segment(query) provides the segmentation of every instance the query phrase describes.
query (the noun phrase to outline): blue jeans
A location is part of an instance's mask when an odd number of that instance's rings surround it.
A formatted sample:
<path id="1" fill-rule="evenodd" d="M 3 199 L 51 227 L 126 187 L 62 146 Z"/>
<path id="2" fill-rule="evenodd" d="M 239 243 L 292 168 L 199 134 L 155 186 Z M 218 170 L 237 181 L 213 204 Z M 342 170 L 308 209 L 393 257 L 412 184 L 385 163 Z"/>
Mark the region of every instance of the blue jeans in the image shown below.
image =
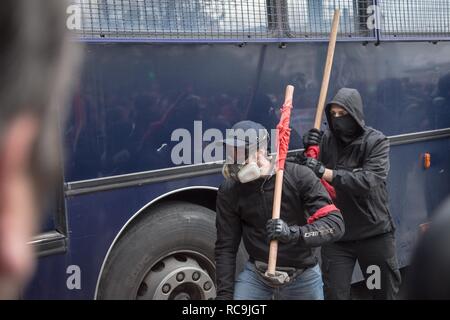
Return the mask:
<path id="1" fill-rule="evenodd" d="M 234 296 L 234 300 L 269 300 L 273 299 L 278 300 L 324 300 L 322 276 L 319 265 L 307 269 L 291 282 L 281 287 L 271 287 L 261 279 L 261 275 L 258 274 L 253 263 L 247 262 L 243 271 L 240 273 L 238 278 L 235 283 Z"/>

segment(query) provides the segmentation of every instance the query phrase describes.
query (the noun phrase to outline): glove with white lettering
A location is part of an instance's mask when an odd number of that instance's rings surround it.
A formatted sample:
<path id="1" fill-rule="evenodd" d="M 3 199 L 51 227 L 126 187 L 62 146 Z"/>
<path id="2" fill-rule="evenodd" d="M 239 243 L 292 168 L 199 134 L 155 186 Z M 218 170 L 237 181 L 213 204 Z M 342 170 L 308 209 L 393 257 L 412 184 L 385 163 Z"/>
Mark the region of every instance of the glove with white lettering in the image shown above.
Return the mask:
<path id="1" fill-rule="evenodd" d="M 325 168 L 323 164 L 318 160 L 314 158 L 312 158 L 306 157 L 301 164 L 306 166 L 312 170 L 315 173 L 318 178 L 322 178 L 323 175 L 325 171 Z"/>
<path id="2" fill-rule="evenodd" d="M 299 226 L 295 225 L 289 226 L 281 219 L 269 219 L 266 224 L 266 229 L 269 241 L 273 240 L 277 240 L 284 243 L 295 243 L 298 241 L 301 234 Z"/>

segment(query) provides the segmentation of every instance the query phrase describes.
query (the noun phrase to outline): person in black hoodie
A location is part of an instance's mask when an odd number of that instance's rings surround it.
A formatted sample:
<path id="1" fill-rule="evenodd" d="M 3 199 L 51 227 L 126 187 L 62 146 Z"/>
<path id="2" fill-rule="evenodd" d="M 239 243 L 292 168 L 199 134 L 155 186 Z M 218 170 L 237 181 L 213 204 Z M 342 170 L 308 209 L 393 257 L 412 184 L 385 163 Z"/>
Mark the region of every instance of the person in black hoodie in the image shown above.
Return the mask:
<path id="1" fill-rule="evenodd" d="M 291 163 L 286 163 L 284 174 L 281 207 L 281 219 L 271 219 L 275 182 L 274 171 L 274 163 L 267 154 L 268 132 L 263 126 L 252 121 L 241 121 L 233 126 L 234 133 L 240 130 L 246 135 L 233 135 L 233 130 L 223 142 L 231 159 L 225 164 L 223 172 L 226 178 L 219 189 L 216 202 L 216 218 L 217 238 L 215 249 L 217 299 L 250 299 L 254 300 L 283 299 L 323 299 L 323 284 L 319 267 L 317 247 L 340 238 L 344 231 L 344 223 L 340 212 L 333 204 L 328 194 L 318 178 L 307 167 Z M 275 286 L 267 281 L 262 275 L 267 269 L 266 262 L 269 255 L 269 242 L 272 238 L 279 240 L 277 267 L 288 274 L 291 281 L 279 286 Z M 242 238 L 250 259 L 235 282 L 236 256 Z M 246 161 L 242 162 L 236 156 L 241 150 Z"/>
<path id="2" fill-rule="evenodd" d="M 325 110 L 329 128 L 323 133 L 315 129 L 310 130 L 303 138 L 305 148 L 314 145 L 320 145 L 320 155 L 318 159 L 299 157 L 297 161 L 309 167 L 319 177 L 329 182 L 336 190 L 335 204 L 341 211 L 346 224 L 346 232 L 339 241 L 322 247 L 322 269 L 324 276 L 325 299 L 349 299 L 352 275 L 357 260 L 367 282 L 371 282 L 370 288 L 374 299 L 393 299 L 398 291 L 401 280 L 396 254 L 394 231 L 395 227 L 389 211 L 386 183 L 389 169 L 389 140 L 380 132 L 365 125 L 362 100 L 357 89 L 341 88 L 332 101 L 327 104 Z M 379 281 L 371 276 L 377 277 L 377 269 L 380 277 Z"/>

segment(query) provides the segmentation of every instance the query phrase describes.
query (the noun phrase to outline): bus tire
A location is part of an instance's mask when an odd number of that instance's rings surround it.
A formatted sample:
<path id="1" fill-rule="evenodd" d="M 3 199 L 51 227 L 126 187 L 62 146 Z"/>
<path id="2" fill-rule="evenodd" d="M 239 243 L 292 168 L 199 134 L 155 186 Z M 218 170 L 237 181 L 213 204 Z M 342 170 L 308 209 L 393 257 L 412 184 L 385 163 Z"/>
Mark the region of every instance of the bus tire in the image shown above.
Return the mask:
<path id="1" fill-rule="evenodd" d="M 213 299 L 216 295 L 214 281 L 215 277 L 214 258 L 214 249 L 216 237 L 215 220 L 215 212 L 202 206 L 186 202 L 173 201 L 158 205 L 147 212 L 129 227 L 119 239 L 111 251 L 105 264 L 98 287 L 97 299 Z M 247 256 L 242 244 L 237 256 L 237 274 L 242 268 Z"/>

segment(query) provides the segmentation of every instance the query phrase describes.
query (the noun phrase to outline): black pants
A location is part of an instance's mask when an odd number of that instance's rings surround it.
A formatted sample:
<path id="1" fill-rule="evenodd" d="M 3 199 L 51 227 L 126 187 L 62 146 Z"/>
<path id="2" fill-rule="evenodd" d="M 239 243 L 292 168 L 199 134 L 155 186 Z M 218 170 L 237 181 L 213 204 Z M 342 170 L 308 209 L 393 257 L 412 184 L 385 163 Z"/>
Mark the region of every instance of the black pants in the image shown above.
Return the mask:
<path id="1" fill-rule="evenodd" d="M 365 279 L 372 283 L 374 271 L 374 266 L 379 267 L 380 286 L 370 290 L 374 299 L 383 299 L 381 300 L 394 299 L 398 292 L 401 281 L 401 276 L 399 270 L 395 246 L 395 239 L 393 233 L 387 233 L 370 238 L 362 240 L 331 243 L 322 247 L 322 267 L 324 286 L 325 299 L 340 300 L 350 299 L 350 292 L 352 275 L 356 261 L 358 261 Z"/>

